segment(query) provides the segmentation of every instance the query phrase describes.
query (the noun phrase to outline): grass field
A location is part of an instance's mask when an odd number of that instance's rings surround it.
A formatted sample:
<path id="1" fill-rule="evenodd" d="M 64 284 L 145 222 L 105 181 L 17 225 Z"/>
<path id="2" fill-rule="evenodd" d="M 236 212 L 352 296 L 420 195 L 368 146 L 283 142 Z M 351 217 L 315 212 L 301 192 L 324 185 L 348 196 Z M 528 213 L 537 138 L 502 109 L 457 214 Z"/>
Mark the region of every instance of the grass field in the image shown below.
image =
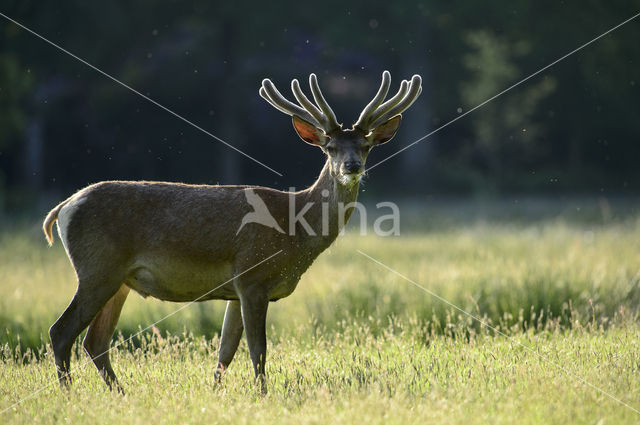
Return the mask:
<path id="1" fill-rule="evenodd" d="M 75 290 L 72 270 L 59 242 L 47 249 L 36 222 L 2 225 L 0 244 L 0 423 L 425 423 L 564 423 L 615 424 L 640 422 L 640 342 L 640 212 L 633 202 L 608 202 L 585 200 L 484 204 L 408 205 L 403 211 L 402 236 L 390 238 L 346 234 L 310 268 L 291 297 L 271 305 L 269 313 L 268 396 L 259 397 L 253 387 L 251 367 L 244 341 L 220 388 L 211 389 L 224 302 L 194 304 L 128 341 L 124 340 L 182 306 L 129 296 L 119 324 L 119 347 L 112 351 L 112 363 L 128 393 L 124 397 L 109 392 L 79 346 L 73 362 L 74 385 L 68 393 L 58 390 L 46 330 L 66 306 Z M 360 254 L 358 249 L 489 324 L 490 329 Z"/>

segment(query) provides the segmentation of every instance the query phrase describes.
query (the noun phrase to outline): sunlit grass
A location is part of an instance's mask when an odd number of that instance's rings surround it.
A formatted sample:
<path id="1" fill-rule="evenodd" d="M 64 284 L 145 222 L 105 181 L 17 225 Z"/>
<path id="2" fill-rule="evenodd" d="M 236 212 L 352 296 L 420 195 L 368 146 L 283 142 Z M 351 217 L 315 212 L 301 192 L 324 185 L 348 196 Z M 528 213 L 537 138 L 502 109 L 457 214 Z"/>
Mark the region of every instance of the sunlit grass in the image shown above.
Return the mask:
<path id="1" fill-rule="evenodd" d="M 128 392 L 125 397 L 110 393 L 78 345 L 72 367 L 76 382 L 68 394 L 58 390 L 46 332 L 76 291 L 74 275 L 59 241 L 47 249 L 37 224 L 11 229 L 4 227 L 0 237 L 0 387 L 0 410 L 45 386 L 44 390 L 0 415 L 0 423 L 198 423 L 203 422 L 264 423 L 568 423 L 634 423 L 640 416 L 581 380 L 585 380 L 635 408 L 640 408 L 638 311 L 640 292 L 640 214 L 630 214 L 606 221 L 590 212 L 587 220 L 564 213 L 533 220 L 512 219 L 498 220 L 470 219 L 444 214 L 427 221 L 420 215 L 413 218 L 400 237 L 384 238 L 347 233 L 316 261 L 290 297 L 271 305 L 268 320 L 268 358 L 269 394 L 261 399 L 253 388 L 250 363 L 244 341 L 221 389 L 212 391 L 212 379 L 217 357 L 217 341 L 225 302 L 196 303 L 157 325 L 158 333 L 148 331 L 114 350 L 112 364 Z M 181 304 L 165 303 L 130 294 L 119 323 L 120 341 L 177 309 Z M 502 336 L 357 253 L 359 249 L 508 335 Z"/>
<path id="2" fill-rule="evenodd" d="M 367 321 L 315 338 L 308 338 L 305 330 L 295 331 L 270 346 L 268 369 L 269 393 L 265 398 L 258 396 L 252 384 L 252 374 L 244 343 L 221 388 L 212 389 L 217 339 L 209 340 L 192 336 L 161 339 L 150 337 L 133 346 L 119 348 L 113 352 L 115 368 L 127 390 L 124 398 L 108 391 L 84 355 L 74 361 L 74 385 L 68 393 L 60 390 L 55 382 L 49 353 L 42 361 L 23 365 L 7 362 L 0 371 L 0 394 L 4 407 L 46 386 L 44 390 L 3 413 L 3 423 L 202 423 L 206 422 L 259 423 L 420 423 L 426 421 L 450 423 L 596 423 L 603 417 L 607 423 L 632 423 L 638 420 L 637 413 L 582 382 L 577 376 L 637 408 L 640 391 L 638 380 L 639 333 L 636 324 L 620 322 L 606 331 L 575 329 L 568 333 L 559 330 L 519 333 L 508 339 L 484 331 L 467 338 L 431 334 L 428 339 L 411 324 L 397 324 L 386 329 L 377 337 L 372 335 Z"/>

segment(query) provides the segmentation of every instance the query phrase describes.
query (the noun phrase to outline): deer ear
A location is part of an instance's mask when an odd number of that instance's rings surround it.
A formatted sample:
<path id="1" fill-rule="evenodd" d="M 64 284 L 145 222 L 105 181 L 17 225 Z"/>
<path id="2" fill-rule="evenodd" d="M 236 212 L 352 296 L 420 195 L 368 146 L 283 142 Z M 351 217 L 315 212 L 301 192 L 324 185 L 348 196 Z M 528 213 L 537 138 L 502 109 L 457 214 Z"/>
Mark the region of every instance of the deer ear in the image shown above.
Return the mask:
<path id="1" fill-rule="evenodd" d="M 323 146 L 328 142 L 329 138 L 323 131 L 317 128 L 312 124 L 294 115 L 293 118 L 293 125 L 297 133 L 301 139 L 310 144 L 318 146 Z"/>
<path id="2" fill-rule="evenodd" d="M 398 129 L 401 122 L 402 117 L 401 115 L 397 115 L 382 124 L 378 126 L 369 133 L 366 137 L 369 142 L 373 145 L 383 144 L 391 140 L 395 135 Z"/>

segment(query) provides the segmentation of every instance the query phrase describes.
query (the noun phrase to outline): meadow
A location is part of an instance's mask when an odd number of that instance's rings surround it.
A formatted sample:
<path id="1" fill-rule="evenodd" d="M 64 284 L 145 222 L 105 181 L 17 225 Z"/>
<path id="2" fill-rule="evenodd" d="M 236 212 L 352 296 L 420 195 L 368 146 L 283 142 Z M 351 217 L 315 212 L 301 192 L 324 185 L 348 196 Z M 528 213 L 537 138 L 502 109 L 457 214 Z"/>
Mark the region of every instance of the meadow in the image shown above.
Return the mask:
<path id="1" fill-rule="evenodd" d="M 252 372 L 244 340 L 220 388 L 212 389 L 224 302 L 196 303 L 144 330 L 182 306 L 130 295 L 124 307 L 111 355 L 114 368 L 127 392 L 125 396 L 109 392 L 80 346 L 76 347 L 72 364 L 74 385 L 68 392 L 58 389 L 46 332 L 76 291 L 73 273 L 59 240 L 48 249 L 35 219 L 6 219 L 0 227 L 0 423 L 8 423 L 398 423 L 572 423 L 611 424 L 640 422 L 640 321 L 640 205 L 632 200 L 570 199 L 485 202 L 408 203 L 404 204 L 400 237 L 359 236 L 353 227 L 313 264 L 291 296 L 271 305 L 268 318 L 268 395 L 259 397 L 252 383 Z M 412 280 L 410 281 L 374 262 L 362 252 Z"/>

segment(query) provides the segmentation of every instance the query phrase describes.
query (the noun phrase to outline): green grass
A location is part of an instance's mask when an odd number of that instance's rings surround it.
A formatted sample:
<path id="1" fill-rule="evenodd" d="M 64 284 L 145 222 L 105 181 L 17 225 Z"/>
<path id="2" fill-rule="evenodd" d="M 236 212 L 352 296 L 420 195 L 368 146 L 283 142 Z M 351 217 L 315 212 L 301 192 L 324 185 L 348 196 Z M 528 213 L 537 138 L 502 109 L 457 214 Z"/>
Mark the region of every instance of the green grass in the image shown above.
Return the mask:
<path id="1" fill-rule="evenodd" d="M 212 378 L 217 358 L 217 340 L 225 303 L 210 302 L 193 305 L 157 325 L 159 333 L 146 332 L 112 351 L 113 365 L 127 391 L 125 398 L 109 392 L 78 345 L 72 366 L 75 382 L 69 393 L 61 392 L 53 380 L 54 370 L 46 332 L 76 291 L 73 273 L 59 241 L 47 249 L 36 223 L 11 229 L 3 225 L 0 244 L 0 411 L 46 385 L 43 391 L 0 414 L 1 423 L 231 423 L 485 423 L 636 423 L 640 415 L 585 383 L 583 379 L 640 410 L 640 329 L 638 322 L 640 291 L 640 216 L 634 203 L 580 208 L 557 202 L 544 205 L 532 215 L 523 205 L 478 209 L 450 205 L 404 209 L 403 236 L 392 239 L 346 234 L 305 273 L 294 295 L 271 305 L 269 313 L 268 396 L 259 398 L 252 385 L 251 369 L 244 341 L 221 389 L 212 391 Z M 120 342 L 181 306 L 130 295 L 119 323 Z M 481 319 L 509 337 L 496 333 L 362 256 L 357 248 Z"/>

